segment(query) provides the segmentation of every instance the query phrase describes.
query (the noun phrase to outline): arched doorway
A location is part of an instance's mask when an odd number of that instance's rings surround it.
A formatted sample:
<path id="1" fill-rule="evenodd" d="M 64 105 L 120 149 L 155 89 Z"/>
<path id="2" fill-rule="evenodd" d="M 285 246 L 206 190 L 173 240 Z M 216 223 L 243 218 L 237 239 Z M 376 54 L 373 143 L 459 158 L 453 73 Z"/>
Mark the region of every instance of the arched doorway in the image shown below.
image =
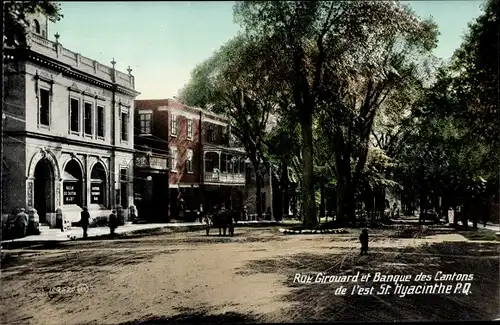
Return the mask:
<path id="1" fill-rule="evenodd" d="M 64 170 L 63 183 L 63 205 L 76 205 L 81 207 L 83 203 L 83 194 L 84 192 L 82 186 L 83 175 L 82 170 L 80 166 L 76 160 L 70 160 L 66 165 Z"/>
<path id="2" fill-rule="evenodd" d="M 37 211 L 39 216 L 40 223 L 46 223 L 46 214 L 54 211 L 54 182 L 53 171 L 51 165 L 47 159 L 41 159 L 37 164 L 35 168 L 34 177 L 34 207 Z"/>
<path id="3" fill-rule="evenodd" d="M 91 173 L 91 204 L 106 205 L 106 197 L 107 199 L 106 190 L 107 189 L 106 182 L 106 173 L 104 168 L 102 164 L 99 162 L 93 166 Z"/>

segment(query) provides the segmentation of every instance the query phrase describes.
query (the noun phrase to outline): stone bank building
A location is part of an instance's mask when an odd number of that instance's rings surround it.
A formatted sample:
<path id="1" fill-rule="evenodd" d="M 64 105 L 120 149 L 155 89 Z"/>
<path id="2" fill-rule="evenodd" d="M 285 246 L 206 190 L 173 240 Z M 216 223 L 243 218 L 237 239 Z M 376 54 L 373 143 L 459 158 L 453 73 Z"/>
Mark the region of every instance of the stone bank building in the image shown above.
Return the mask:
<path id="1" fill-rule="evenodd" d="M 128 207 L 133 204 L 134 100 L 139 94 L 134 88 L 134 78 L 129 67 L 127 74 L 116 70 L 114 59 L 109 66 L 66 49 L 58 40 L 58 34 L 55 42 L 49 41 L 48 20 L 41 15 L 31 19 L 28 48 L 5 51 L 4 103 L 3 107 L 4 119 L 3 181 L 4 199 L 3 214 L 13 213 L 17 208 L 36 208 L 41 225 L 56 226 L 56 210 L 61 209 L 66 220 L 78 222 L 83 207 L 87 206 L 92 217 L 109 215 L 111 209 L 117 206 Z"/>

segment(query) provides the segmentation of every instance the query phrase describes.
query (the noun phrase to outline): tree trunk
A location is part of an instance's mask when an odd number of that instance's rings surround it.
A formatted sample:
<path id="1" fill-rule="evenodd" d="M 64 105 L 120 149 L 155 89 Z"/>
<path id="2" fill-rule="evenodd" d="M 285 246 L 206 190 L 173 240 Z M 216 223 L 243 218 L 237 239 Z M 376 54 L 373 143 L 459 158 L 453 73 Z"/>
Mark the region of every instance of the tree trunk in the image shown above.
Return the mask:
<path id="1" fill-rule="evenodd" d="M 260 168 L 260 164 L 255 164 L 256 185 L 256 205 L 257 216 L 258 220 L 262 220 L 262 196 L 261 194 L 262 190 L 262 185 L 261 180 L 262 182 L 262 177 Z"/>
<path id="2" fill-rule="evenodd" d="M 317 221 L 315 201 L 314 193 L 313 154 L 313 143 L 312 116 L 309 112 L 301 124 L 303 144 L 303 157 L 302 161 L 303 167 L 303 183 L 302 181 L 303 189 L 302 197 L 303 207 L 303 224 L 307 227 L 314 227 L 317 225 Z"/>
<path id="3" fill-rule="evenodd" d="M 348 184 L 348 180 L 344 177 L 341 177 L 338 181 L 336 190 L 337 210 L 337 218 L 336 220 L 339 225 L 344 226 L 348 225 L 350 222 L 355 222 L 354 213 L 354 197 L 351 184 Z"/>
<path id="4" fill-rule="evenodd" d="M 325 185 L 323 184 L 321 184 L 320 191 L 320 220 L 324 219 L 326 214 L 325 211 Z"/>
<path id="5" fill-rule="evenodd" d="M 336 191 L 336 203 L 337 201 L 336 208 L 336 224 L 344 224 L 346 223 L 344 202 L 344 198 L 345 192 L 344 185 L 340 183 L 340 180 L 337 184 Z"/>
<path id="6" fill-rule="evenodd" d="M 285 215 L 288 215 L 288 195 L 287 195 L 289 187 L 288 184 L 288 165 L 284 162 L 282 162 L 282 166 L 281 187 L 281 211 L 280 209 L 281 217 L 282 220 Z"/>

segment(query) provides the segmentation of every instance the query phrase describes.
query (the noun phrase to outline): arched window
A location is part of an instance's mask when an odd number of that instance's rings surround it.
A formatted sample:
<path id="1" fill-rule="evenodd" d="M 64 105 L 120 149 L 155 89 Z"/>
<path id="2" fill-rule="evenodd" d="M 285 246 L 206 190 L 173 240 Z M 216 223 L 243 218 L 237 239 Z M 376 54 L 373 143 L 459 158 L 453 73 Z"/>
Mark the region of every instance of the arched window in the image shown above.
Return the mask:
<path id="1" fill-rule="evenodd" d="M 83 173 L 81 168 L 79 164 L 74 160 L 70 160 L 67 164 L 64 171 L 63 188 L 63 203 L 66 205 L 75 205 L 82 206 L 83 200 L 83 193 L 85 193 L 82 188 L 83 184 Z"/>
<path id="2" fill-rule="evenodd" d="M 106 174 L 104 168 L 102 164 L 98 162 L 93 166 L 91 173 L 91 204 L 105 205 L 106 178 Z"/>
<path id="3" fill-rule="evenodd" d="M 33 31 L 38 34 L 40 34 L 40 26 L 39 22 L 35 19 L 33 22 Z"/>

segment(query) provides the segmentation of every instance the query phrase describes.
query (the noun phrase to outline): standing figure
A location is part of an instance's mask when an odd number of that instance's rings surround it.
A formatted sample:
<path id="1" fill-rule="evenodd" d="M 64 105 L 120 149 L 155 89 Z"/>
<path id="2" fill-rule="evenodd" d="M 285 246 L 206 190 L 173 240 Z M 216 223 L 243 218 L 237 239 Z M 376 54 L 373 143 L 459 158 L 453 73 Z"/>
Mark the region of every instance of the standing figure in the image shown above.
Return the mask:
<path id="1" fill-rule="evenodd" d="M 109 217 L 108 224 L 108 225 L 110 229 L 110 236 L 113 237 L 115 236 L 115 229 L 117 228 L 118 224 L 118 219 L 116 214 L 116 210 L 112 210 L 112 212 Z"/>
<path id="2" fill-rule="evenodd" d="M 248 221 L 248 214 L 247 207 L 245 206 L 243 206 L 242 217 L 242 218 L 244 221 Z"/>
<path id="3" fill-rule="evenodd" d="M 199 222 L 202 223 L 203 221 L 203 217 L 204 213 L 203 208 L 203 204 L 200 204 L 200 207 L 198 213 L 199 218 Z"/>
<path id="4" fill-rule="evenodd" d="M 362 232 L 359 237 L 361 245 L 361 251 L 360 255 L 363 255 L 368 254 L 368 242 L 369 240 L 368 231 L 367 229 L 363 229 Z"/>
<path id="5" fill-rule="evenodd" d="M 15 237 L 18 238 L 22 238 L 26 236 L 27 235 L 28 221 L 28 216 L 25 212 L 25 208 L 21 208 L 18 213 L 14 222 L 16 231 Z"/>
<path id="6" fill-rule="evenodd" d="M 82 212 L 81 213 L 81 218 L 80 223 L 83 230 L 83 237 L 85 240 L 88 236 L 87 232 L 89 224 L 90 216 L 89 212 L 87 207 L 84 207 Z"/>

